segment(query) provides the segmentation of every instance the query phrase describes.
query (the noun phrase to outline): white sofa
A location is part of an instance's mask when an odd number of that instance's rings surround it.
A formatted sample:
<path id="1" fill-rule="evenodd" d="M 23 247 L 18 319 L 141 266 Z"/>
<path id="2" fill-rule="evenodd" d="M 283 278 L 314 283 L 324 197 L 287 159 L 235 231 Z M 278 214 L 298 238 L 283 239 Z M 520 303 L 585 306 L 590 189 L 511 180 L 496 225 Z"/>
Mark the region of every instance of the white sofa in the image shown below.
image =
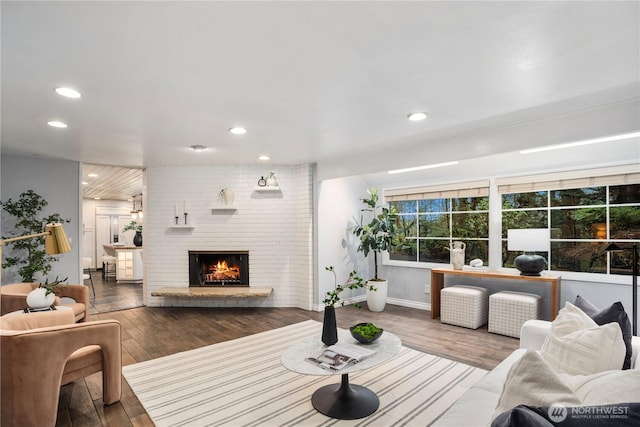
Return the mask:
<path id="1" fill-rule="evenodd" d="M 520 338 L 520 348 L 516 350 L 491 371 L 481 380 L 468 390 L 438 419 L 431 425 L 439 427 L 461 427 L 465 426 L 474 427 L 490 425 L 497 405 L 502 392 L 503 385 L 513 364 L 521 358 L 527 350 L 540 350 L 547 336 L 551 331 L 551 322 L 540 320 L 528 320 L 522 327 Z M 634 336 L 632 340 L 633 353 L 631 359 L 631 369 L 640 369 L 640 337 Z"/>

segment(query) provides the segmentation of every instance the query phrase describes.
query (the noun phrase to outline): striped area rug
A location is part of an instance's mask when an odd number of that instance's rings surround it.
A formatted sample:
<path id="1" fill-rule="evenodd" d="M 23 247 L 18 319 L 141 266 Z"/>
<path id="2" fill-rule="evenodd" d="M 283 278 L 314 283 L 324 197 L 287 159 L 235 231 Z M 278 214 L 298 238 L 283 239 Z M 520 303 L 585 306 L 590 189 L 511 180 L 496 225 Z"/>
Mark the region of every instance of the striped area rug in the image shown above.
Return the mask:
<path id="1" fill-rule="evenodd" d="M 310 397 L 320 386 L 340 383 L 340 376 L 312 376 L 299 374 L 289 371 L 280 364 L 281 352 L 295 342 L 311 335 L 321 335 L 322 323 L 310 320 L 277 329 L 136 364 L 123 367 L 124 376 L 156 426 L 327 426 L 337 424 L 341 426 L 427 426 L 443 412 L 465 391 L 486 374 L 484 370 L 403 347 L 398 355 L 375 368 L 350 374 L 350 383 L 366 386 L 377 394 L 380 400 L 380 408 L 367 418 L 347 421 L 333 419 L 317 412 L 311 404 Z"/>

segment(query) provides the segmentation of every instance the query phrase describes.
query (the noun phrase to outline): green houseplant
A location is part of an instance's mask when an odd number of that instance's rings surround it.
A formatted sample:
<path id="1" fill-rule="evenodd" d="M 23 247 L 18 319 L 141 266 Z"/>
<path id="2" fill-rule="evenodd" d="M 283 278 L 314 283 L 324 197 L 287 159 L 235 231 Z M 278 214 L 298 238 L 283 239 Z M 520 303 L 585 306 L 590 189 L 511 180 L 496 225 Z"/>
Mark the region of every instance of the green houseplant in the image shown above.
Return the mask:
<path id="1" fill-rule="evenodd" d="M 366 258 L 371 251 L 374 255 L 374 277 L 370 281 L 375 283 L 369 287 L 376 287 L 377 293 L 367 292 L 367 301 L 370 311 L 383 311 L 387 293 L 387 281 L 378 277 L 378 255 L 384 251 L 388 251 L 396 246 L 400 246 L 402 235 L 398 220 L 398 213 L 395 206 L 384 206 L 379 204 L 379 197 L 377 188 L 367 189 L 368 197 L 360 200 L 367 206 L 361 212 L 368 212 L 369 221 L 365 223 L 364 214 L 361 214 L 360 219 L 354 219 L 356 225 L 350 228 L 351 232 L 359 239 L 358 249 Z"/>
<path id="2" fill-rule="evenodd" d="M 322 338 L 322 342 L 328 345 L 334 344 L 338 341 L 337 332 L 337 327 L 335 311 L 335 305 L 345 305 L 349 299 L 341 299 L 340 294 L 347 289 L 354 290 L 360 288 L 366 288 L 366 284 L 364 280 L 358 276 L 356 271 L 350 272 L 348 277 L 343 284 L 338 284 L 337 275 L 333 266 L 329 266 L 324 269 L 330 271 L 334 277 L 334 290 L 326 292 L 323 302 L 325 305 Z M 360 309 L 360 305 L 356 303 L 353 305 Z"/>
<path id="3" fill-rule="evenodd" d="M 4 211 L 16 219 L 15 228 L 17 229 L 2 238 L 22 236 L 44 232 L 47 223 L 69 223 L 70 219 L 63 219 L 60 214 L 54 213 L 43 217 L 41 212 L 49 203 L 32 189 L 20 194 L 17 200 L 9 199 L 5 202 L 0 202 Z M 45 278 L 51 270 L 53 262 L 57 261 L 58 257 L 46 255 L 44 245 L 45 237 L 38 237 L 30 239 L 16 241 L 5 244 L 13 247 L 12 256 L 7 256 L 2 264 L 3 268 L 18 267 L 17 272 L 21 277 L 23 282 L 34 282 L 37 274 Z"/>
<path id="4" fill-rule="evenodd" d="M 27 295 L 26 302 L 29 307 L 36 309 L 50 307 L 55 302 L 55 296 L 61 292 L 67 285 L 67 278 L 61 279 L 56 278 L 53 282 L 49 283 L 48 278 L 36 288 Z"/>

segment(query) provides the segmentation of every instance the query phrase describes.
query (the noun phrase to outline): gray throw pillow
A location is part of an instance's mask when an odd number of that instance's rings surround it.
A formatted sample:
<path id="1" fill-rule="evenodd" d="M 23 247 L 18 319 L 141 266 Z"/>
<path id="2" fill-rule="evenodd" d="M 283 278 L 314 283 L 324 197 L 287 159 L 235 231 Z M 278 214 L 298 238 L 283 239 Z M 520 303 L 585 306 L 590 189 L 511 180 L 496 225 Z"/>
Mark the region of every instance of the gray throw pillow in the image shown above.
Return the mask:
<path id="1" fill-rule="evenodd" d="M 631 344 L 632 334 L 632 330 L 630 321 L 621 302 L 617 302 L 602 310 L 599 309 L 586 299 L 578 295 L 576 298 L 574 305 L 579 308 L 595 321 L 598 325 L 602 325 L 613 322 L 619 323 L 626 349 L 625 357 L 622 369 L 630 369 L 631 364 L 632 348 Z"/>

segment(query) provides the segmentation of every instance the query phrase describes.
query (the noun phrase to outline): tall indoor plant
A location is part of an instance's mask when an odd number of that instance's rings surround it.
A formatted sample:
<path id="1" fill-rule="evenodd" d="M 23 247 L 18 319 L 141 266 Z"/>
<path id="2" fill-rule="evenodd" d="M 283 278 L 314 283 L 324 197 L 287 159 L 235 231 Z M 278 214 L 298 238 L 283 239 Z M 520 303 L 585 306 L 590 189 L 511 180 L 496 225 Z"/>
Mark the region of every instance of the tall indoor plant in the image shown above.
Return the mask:
<path id="1" fill-rule="evenodd" d="M 64 220 L 59 213 L 54 213 L 43 217 L 41 212 L 49 203 L 32 189 L 20 194 L 17 200 L 9 199 L 5 202 L 0 202 L 4 211 L 16 219 L 15 230 L 10 232 L 8 236 L 2 238 L 14 237 L 40 233 L 45 231 L 46 224 L 70 222 L 69 218 Z M 2 264 L 2 268 L 18 267 L 17 273 L 21 276 L 23 282 L 36 282 L 36 273 L 45 278 L 52 268 L 52 263 L 58 261 L 57 257 L 46 254 L 44 244 L 45 240 L 44 236 L 30 239 L 15 241 L 7 244 L 13 247 L 12 256 L 7 256 Z"/>
<path id="2" fill-rule="evenodd" d="M 378 188 L 367 189 L 368 197 L 360 200 L 367 206 L 361 212 L 368 212 L 369 221 L 365 222 L 365 215 L 361 213 L 360 220 L 355 219 L 356 225 L 351 228 L 351 232 L 360 240 L 357 250 L 367 257 L 371 251 L 374 255 L 374 277 L 369 281 L 367 289 L 367 300 L 368 308 L 372 311 L 383 311 L 386 301 L 388 284 L 387 280 L 378 277 L 378 256 L 382 251 L 387 251 L 400 244 L 401 231 L 397 220 L 398 211 L 394 205 L 386 206 L 379 204 Z"/>

